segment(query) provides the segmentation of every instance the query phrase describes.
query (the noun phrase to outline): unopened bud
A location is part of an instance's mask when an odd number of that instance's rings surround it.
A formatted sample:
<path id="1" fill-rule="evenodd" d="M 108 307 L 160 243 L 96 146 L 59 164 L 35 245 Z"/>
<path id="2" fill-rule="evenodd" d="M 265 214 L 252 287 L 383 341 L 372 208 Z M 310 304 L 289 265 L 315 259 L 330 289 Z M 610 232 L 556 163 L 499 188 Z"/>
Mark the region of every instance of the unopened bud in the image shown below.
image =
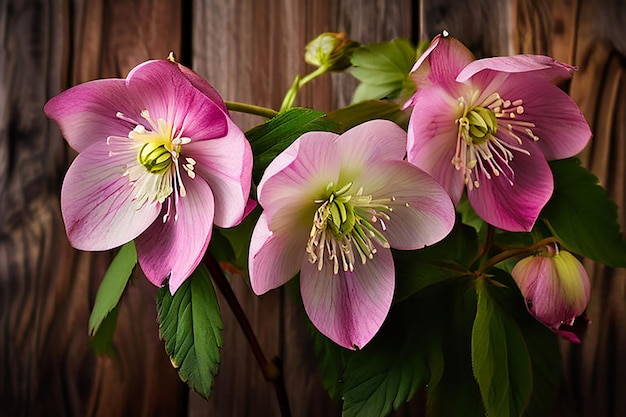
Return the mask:
<path id="1" fill-rule="evenodd" d="M 582 315 L 589 301 L 590 289 L 590 282 L 586 271 L 580 261 L 567 251 L 560 250 L 555 246 L 546 246 L 538 255 L 525 258 L 521 260 L 516 264 L 511 273 L 526 301 L 527 308 L 532 315 L 557 334 L 573 342 L 580 343 L 580 338 L 570 330 L 577 318 Z"/>
<path id="2" fill-rule="evenodd" d="M 325 67 L 329 71 L 341 71 L 351 66 L 350 59 L 354 50 L 360 46 L 358 42 L 350 40 L 345 33 L 339 33 L 327 32 L 321 34 L 311 41 L 306 45 L 304 57 L 306 62 L 317 67 Z"/>

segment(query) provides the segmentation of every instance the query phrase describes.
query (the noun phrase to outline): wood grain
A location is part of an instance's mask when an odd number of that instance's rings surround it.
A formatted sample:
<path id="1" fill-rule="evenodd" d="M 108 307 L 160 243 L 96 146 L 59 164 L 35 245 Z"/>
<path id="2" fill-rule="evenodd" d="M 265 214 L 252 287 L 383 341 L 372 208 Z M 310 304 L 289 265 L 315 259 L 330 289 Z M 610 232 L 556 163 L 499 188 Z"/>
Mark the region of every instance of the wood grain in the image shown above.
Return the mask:
<path id="1" fill-rule="evenodd" d="M 626 131 L 624 123 L 626 119 L 626 61 L 623 23 L 626 13 L 623 3 L 617 0 L 587 1 L 561 1 L 552 2 L 518 1 L 517 52 L 551 54 L 557 59 L 577 65 L 579 69 L 569 84 L 569 93 L 579 105 L 594 133 L 590 143 L 580 156 L 584 163 L 599 179 L 619 208 L 619 220 L 623 230 L 626 225 L 626 144 Z M 592 321 L 581 345 L 562 343 L 564 362 L 564 387 L 562 397 L 557 406 L 557 415 L 605 416 L 610 417 L 623 416 L 626 412 L 626 397 L 622 394 L 626 381 L 626 360 L 622 354 L 626 341 L 626 274 L 624 269 L 613 269 L 587 261 L 585 265 L 592 281 L 591 298 L 587 312 Z"/>
<path id="2" fill-rule="evenodd" d="M 224 306 L 224 345 L 221 369 L 209 402 L 188 391 L 171 366 L 158 339 L 154 299 L 156 290 L 139 273 L 124 296 L 115 341 L 119 354 L 118 361 L 94 356 L 87 345 L 87 320 L 97 287 L 112 254 L 75 252 L 67 242 L 59 209 L 59 191 L 64 171 L 74 155 L 40 109 L 48 98 L 71 85 L 101 77 L 124 76 L 132 67 L 147 59 L 165 57 L 171 50 L 208 80 L 227 99 L 278 108 L 295 75 L 311 71 L 301 58 L 306 42 L 324 31 L 344 31 L 354 39 L 364 43 L 404 37 L 416 42 L 446 29 L 482 57 L 520 52 L 546 54 L 581 67 L 567 87 L 594 129 L 593 143 L 580 155 L 620 207 L 620 224 L 626 226 L 626 151 L 625 10 L 621 0 L 516 0 L 459 2 L 455 0 L 319 0 L 304 2 L 293 0 L 112 0 L 0 0 L 0 289 L 0 403 L 8 406 L 1 411 L 9 416 L 59 415 L 70 416 L 238 416 L 279 415 L 272 387 L 265 382 L 230 311 Z M 581 347 L 563 343 L 565 387 L 555 415 L 618 416 L 626 415 L 626 359 L 621 353 L 626 345 L 626 288 L 624 271 L 586 263 L 594 283 L 588 312 L 594 321 Z M 294 416 L 339 416 L 340 408 L 322 389 L 302 309 L 284 290 L 275 290 L 261 297 L 254 296 L 243 276 L 232 276 L 232 283 L 268 356 L 281 356 Z M 334 74 L 317 79 L 304 87 L 296 104 L 328 111 L 347 104 L 357 83 L 349 74 Z M 424 416 L 423 395 L 419 394 L 398 416 Z M 244 130 L 261 122 L 262 118 L 234 113 L 235 120 Z"/>
<path id="3" fill-rule="evenodd" d="M 96 357 L 88 347 L 87 322 L 98 284 L 110 260 L 110 254 L 77 252 L 68 245 L 59 209 L 59 192 L 63 174 L 72 156 L 55 127 L 44 116 L 42 108 L 47 99 L 72 84 L 103 76 L 122 76 L 134 65 L 148 58 L 164 56 L 180 42 L 179 4 L 162 2 L 38 1 L 3 0 L 0 4 L 0 168 L 0 370 L 0 400 L 3 416 L 135 416 L 139 415 L 170 416 L 185 410 L 187 389 L 172 368 L 157 335 L 155 299 L 156 289 L 139 276 L 124 296 L 115 341 L 119 355 L 119 360 Z M 151 18 L 129 20 L 138 11 Z M 175 16 L 174 24 L 167 26 L 165 16 Z"/>

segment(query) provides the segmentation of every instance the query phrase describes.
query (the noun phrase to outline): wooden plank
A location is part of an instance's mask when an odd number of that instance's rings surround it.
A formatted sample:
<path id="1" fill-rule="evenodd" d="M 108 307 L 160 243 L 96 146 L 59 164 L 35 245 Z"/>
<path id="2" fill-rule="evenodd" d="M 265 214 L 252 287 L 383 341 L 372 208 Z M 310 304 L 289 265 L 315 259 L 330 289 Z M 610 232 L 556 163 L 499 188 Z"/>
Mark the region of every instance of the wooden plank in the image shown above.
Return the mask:
<path id="1" fill-rule="evenodd" d="M 384 41 L 400 36 L 411 37 L 412 1 L 355 1 L 333 2 L 329 0 L 310 2 L 286 1 L 282 2 L 239 0 L 230 2 L 214 1 L 194 1 L 193 67 L 213 85 L 225 99 L 263 105 L 277 109 L 295 76 L 313 70 L 303 62 L 303 49 L 307 42 L 323 31 L 344 31 L 360 42 Z M 321 385 L 313 356 L 311 341 L 304 323 L 302 309 L 280 291 L 273 291 L 261 297 L 252 296 L 249 287 L 235 279 L 238 292 L 254 322 L 255 330 L 268 356 L 281 355 L 293 416 L 326 416 L 339 415 L 338 405 L 331 402 Z M 276 401 L 270 387 L 263 380 L 232 317 L 224 311 L 224 352 L 222 365 L 213 394 L 208 404 L 192 394 L 190 416 L 223 415 L 277 415 Z M 349 74 L 335 74 L 312 81 L 304 87 L 298 98 L 298 105 L 329 110 L 348 103 L 356 83 Z M 263 121 L 258 117 L 233 114 L 235 121 L 244 129 Z"/>
<path id="2" fill-rule="evenodd" d="M 544 4 L 541 9 L 534 8 L 536 1 L 518 1 L 518 52 L 531 53 L 551 53 L 555 58 L 580 66 L 568 86 L 571 97 L 579 104 L 593 131 L 593 137 L 589 145 L 580 155 L 585 165 L 596 175 L 619 207 L 619 220 L 623 229 L 626 224 L 625 206 L 626 174 L 626 132 L 624 128 L 626 97 L 624 40 L 626 32 L 623 24 L 626 12 L 620 0 L 580 1 L 561 0 Z M 592 281 L 591 298 L 587 312 L 592 320 L 581 346 L 562 342 L 565 375 L 563 394 L 557 406 L 557 415 L 599 415 L 611 417 L 626 415 L 626 401 L 622 390 L 626 382 L 626 361 L 620 353 L 626 345 L 626 272 L 622 269 L 613 269 L 587 261 L 585 265 Z"/>
<path id="3" fill-rule="evenodd" d="M 110 259 L 110 254 L 77 252 L 67 243 L 59 209 L 60 182 L 71 156 L 56 127 L 44 117 L 42 108 L 47 99 L 71 84 L 103 76 L 122 76 L 132 66 L 148 58 L 165 56 L 180 40 L 180 5 L 176 2 L 87 2 L 6 0 L 0 3 L 0 162 L 0 367 L 0 403 L 8 416 L 43 416 L 47 415 L 86 416 L 177 415 L 183 410 L 187 390 L 172 368 L 157 335 L 155 316 L 155 288 L 140 276 L 124 297 L 115 341 L 119 354 L 119 361 L 96 357 L 88 347 L 87 321 L 97 287 Z M 174 24 L 166 20 L 174 16 Z"/>

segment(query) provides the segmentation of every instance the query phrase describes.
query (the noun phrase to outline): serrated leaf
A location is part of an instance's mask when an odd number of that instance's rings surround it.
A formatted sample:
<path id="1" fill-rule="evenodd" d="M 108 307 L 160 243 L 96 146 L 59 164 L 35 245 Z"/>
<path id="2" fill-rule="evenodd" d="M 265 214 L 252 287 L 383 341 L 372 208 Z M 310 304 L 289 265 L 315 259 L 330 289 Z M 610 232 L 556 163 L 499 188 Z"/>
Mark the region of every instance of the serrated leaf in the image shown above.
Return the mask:
<path id="1" fill-rule="evenodd" d="M 395 302 L 403 300 L 426 287 L 444 280 L 468 274 L 469 267 L 478 250 L 478 242 L 475 229 L 458 221 L 451 233 L 441 241 L 429 247 L 412 251 L 401 251 L 393 250 L 396 273 L 396 281 Z"/>
<path id="2" fill-rule="evenodd" d="M 607 191 L 599 185 L 596 177 L 580 165 L 580 161 L 575 158 L 551 161 L 550 165 L 554 175 L 555 189 L 552 197 L 544 209 L 540 217 L 547 222 L 553 233 L 568 249 L 581 255 L 613 267 L 626 267 L 626 245 L 619 227 L 617 206 L 609 197 Z"/>
<path id="3" fill-rule="evenodd" d="M 354 51 L 351 60 L 353 67 L 349 72 L 361 82 L 353 98 L 353 102 L 370 99 L 395 98 L 401 95 L 411 94 L 415 88 L 414 84 L 408 76 L 417 56 L 415 47 L 409 42 L 403 39 L 396 39 L 391 41 L 364 45 Z"/>
<path id="4" fill-rule="evenodd" d="M 198 393 L 205 398 L 209 397 L 220 362 L 220 349 L 222 345 L 221 331 L 223 327 L 218 302 L 208 271 L 204 265 L 200 264 L 193 273 L 179 288 L 172 297 L 167 286 L 161 287 L 157 295 L 157 301 L 160 335 L 165 343 L 165 349 L 174 367 L 178 368 L 180 378 Z"/>
<path id="5" fill-rule="evenodd" d="M 323 386 L 326 390 L 331 398 L 336 400 L 340 398 L 343 388 L 343 376 L 348 359 L 354 352 L 348 350 L 338 345 L 323 335 L 309 321 L 309 326 L 313 341 L 314 350 L 316 355 Z"/>
<path id="6" fill-rule="evenodd" d="M 97 332 L 103 321 L 118 304 L 121 297 L 134 268 L 137 262 L 137 256 L 135 246 L 133 240 L 122 246 L 107 270 L 98 290 L 92 311 L 89 320 L 89 333 L 91 337 Z"/>
<path id="7" fill-rule="evenodd" d="M 426 292 L 395 306 L 379 334 L 361 351 L 351 352 L 344 375 L 343 410 L 343 417 L 372 417 L 385 416 L 398 409 L 413 397 L 417 390 L 427 382 L 430 375 L 428 364 L 429 341 L 433 326 L 429 315 L 434 307 L 432 303 L 432 292 Z"/>
<path id="8" fill-rule="evenodd" d="M 485 408 L 488 416 L 494 417 L 503 416 L 521 416 L 526 408 L 532 392 L 532 379 L 530 358 L 525 341 L 518 326 L 506 311 L 502 310 L 492 297 L 489 291 L 488 285 L 484 279 L 476 279 L 477 310 L 472 332 L 472 363 L 474 375 L 478 383 Z"/>
<path id="9" fill-rule="evenodd" d="M 355 126 L 370 120 L 379 119 L 384 119 L 392 121 L 406 129 L 411 111 L 402 111 L 398 104 L 387 100 L 369 100 L 360 102 L 332 111 L 327 114 L 327 119 L 336 121 L 339 125 L 338 133 L 342 133 Z"/>
<path id="10" fill-rule="evenodd" d="M 253 179 L 255 183 L 259 182 L 265 169 L 273 159 L 295 141 L 298 137 L 307 132 L 314 131 L 335 131 L 339 128 L 337 122 L 326 119 L 324 113 L 316 110 L 301 108 L 293 108 L 283 112 L 246 132 L 246 136 L 250 143 L 254 155 L 253 172 Z"/>

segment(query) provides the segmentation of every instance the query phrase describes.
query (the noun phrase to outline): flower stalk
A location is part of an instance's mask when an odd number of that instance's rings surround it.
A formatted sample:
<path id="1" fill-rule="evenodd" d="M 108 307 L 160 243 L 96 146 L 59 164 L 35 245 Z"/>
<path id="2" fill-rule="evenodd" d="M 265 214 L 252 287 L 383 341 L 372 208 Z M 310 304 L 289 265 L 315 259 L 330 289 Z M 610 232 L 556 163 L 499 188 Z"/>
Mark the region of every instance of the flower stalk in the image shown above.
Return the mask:
<path id="1" fill-rule="evenodd" d="M 479 268 L 478 272 L 483 272 L 494 266 L 499 263 L 510 258 L 520 256 L 531 253 L 545 246 L 550 244 L 559 242 L 557 238 L 552 236 L 543 239 L 528 247 L 513 249 L 501 252 L 489 259 Z"/>
<path id="2" fill-rule="evenodd" d="M 306 75 L 302 77 L 296 76 L 292 85 L 286 94 L 281 105 L 280 112 L 282 112 L 291 108 L 292 108 L 299 90 L 307 83 L 328 71 L 328 67 L 322 66 L 317 68 L 313 71 Z"/>
<path id="3" fill-rule="evenodd" d="M 272 118 L 278 114 L 278 112 L 270 108 L 238 102 L 232 101 L 225 101 L 226 106 L 229 110 L 247 114 L 256 115 L 268 118 Z"/>
<path id="4" fill-rule="evenodd" d="M 212 278 L 218 289 L 226 301 L 234 315 L 248 343 L 265 379 L 272 384 L 274 388 L 282 417 L 290 417 L 291 414 L 282 371 L 278 365 L 279 361 L 277 357 L 273 362 L 268 360 L 258 341 L 247 317 L 243 309 L 231 287 L 223 271 L 216 260 L 211 253 L 207 251 L 203 259 L 203 261 L 209 271 Z"/>

